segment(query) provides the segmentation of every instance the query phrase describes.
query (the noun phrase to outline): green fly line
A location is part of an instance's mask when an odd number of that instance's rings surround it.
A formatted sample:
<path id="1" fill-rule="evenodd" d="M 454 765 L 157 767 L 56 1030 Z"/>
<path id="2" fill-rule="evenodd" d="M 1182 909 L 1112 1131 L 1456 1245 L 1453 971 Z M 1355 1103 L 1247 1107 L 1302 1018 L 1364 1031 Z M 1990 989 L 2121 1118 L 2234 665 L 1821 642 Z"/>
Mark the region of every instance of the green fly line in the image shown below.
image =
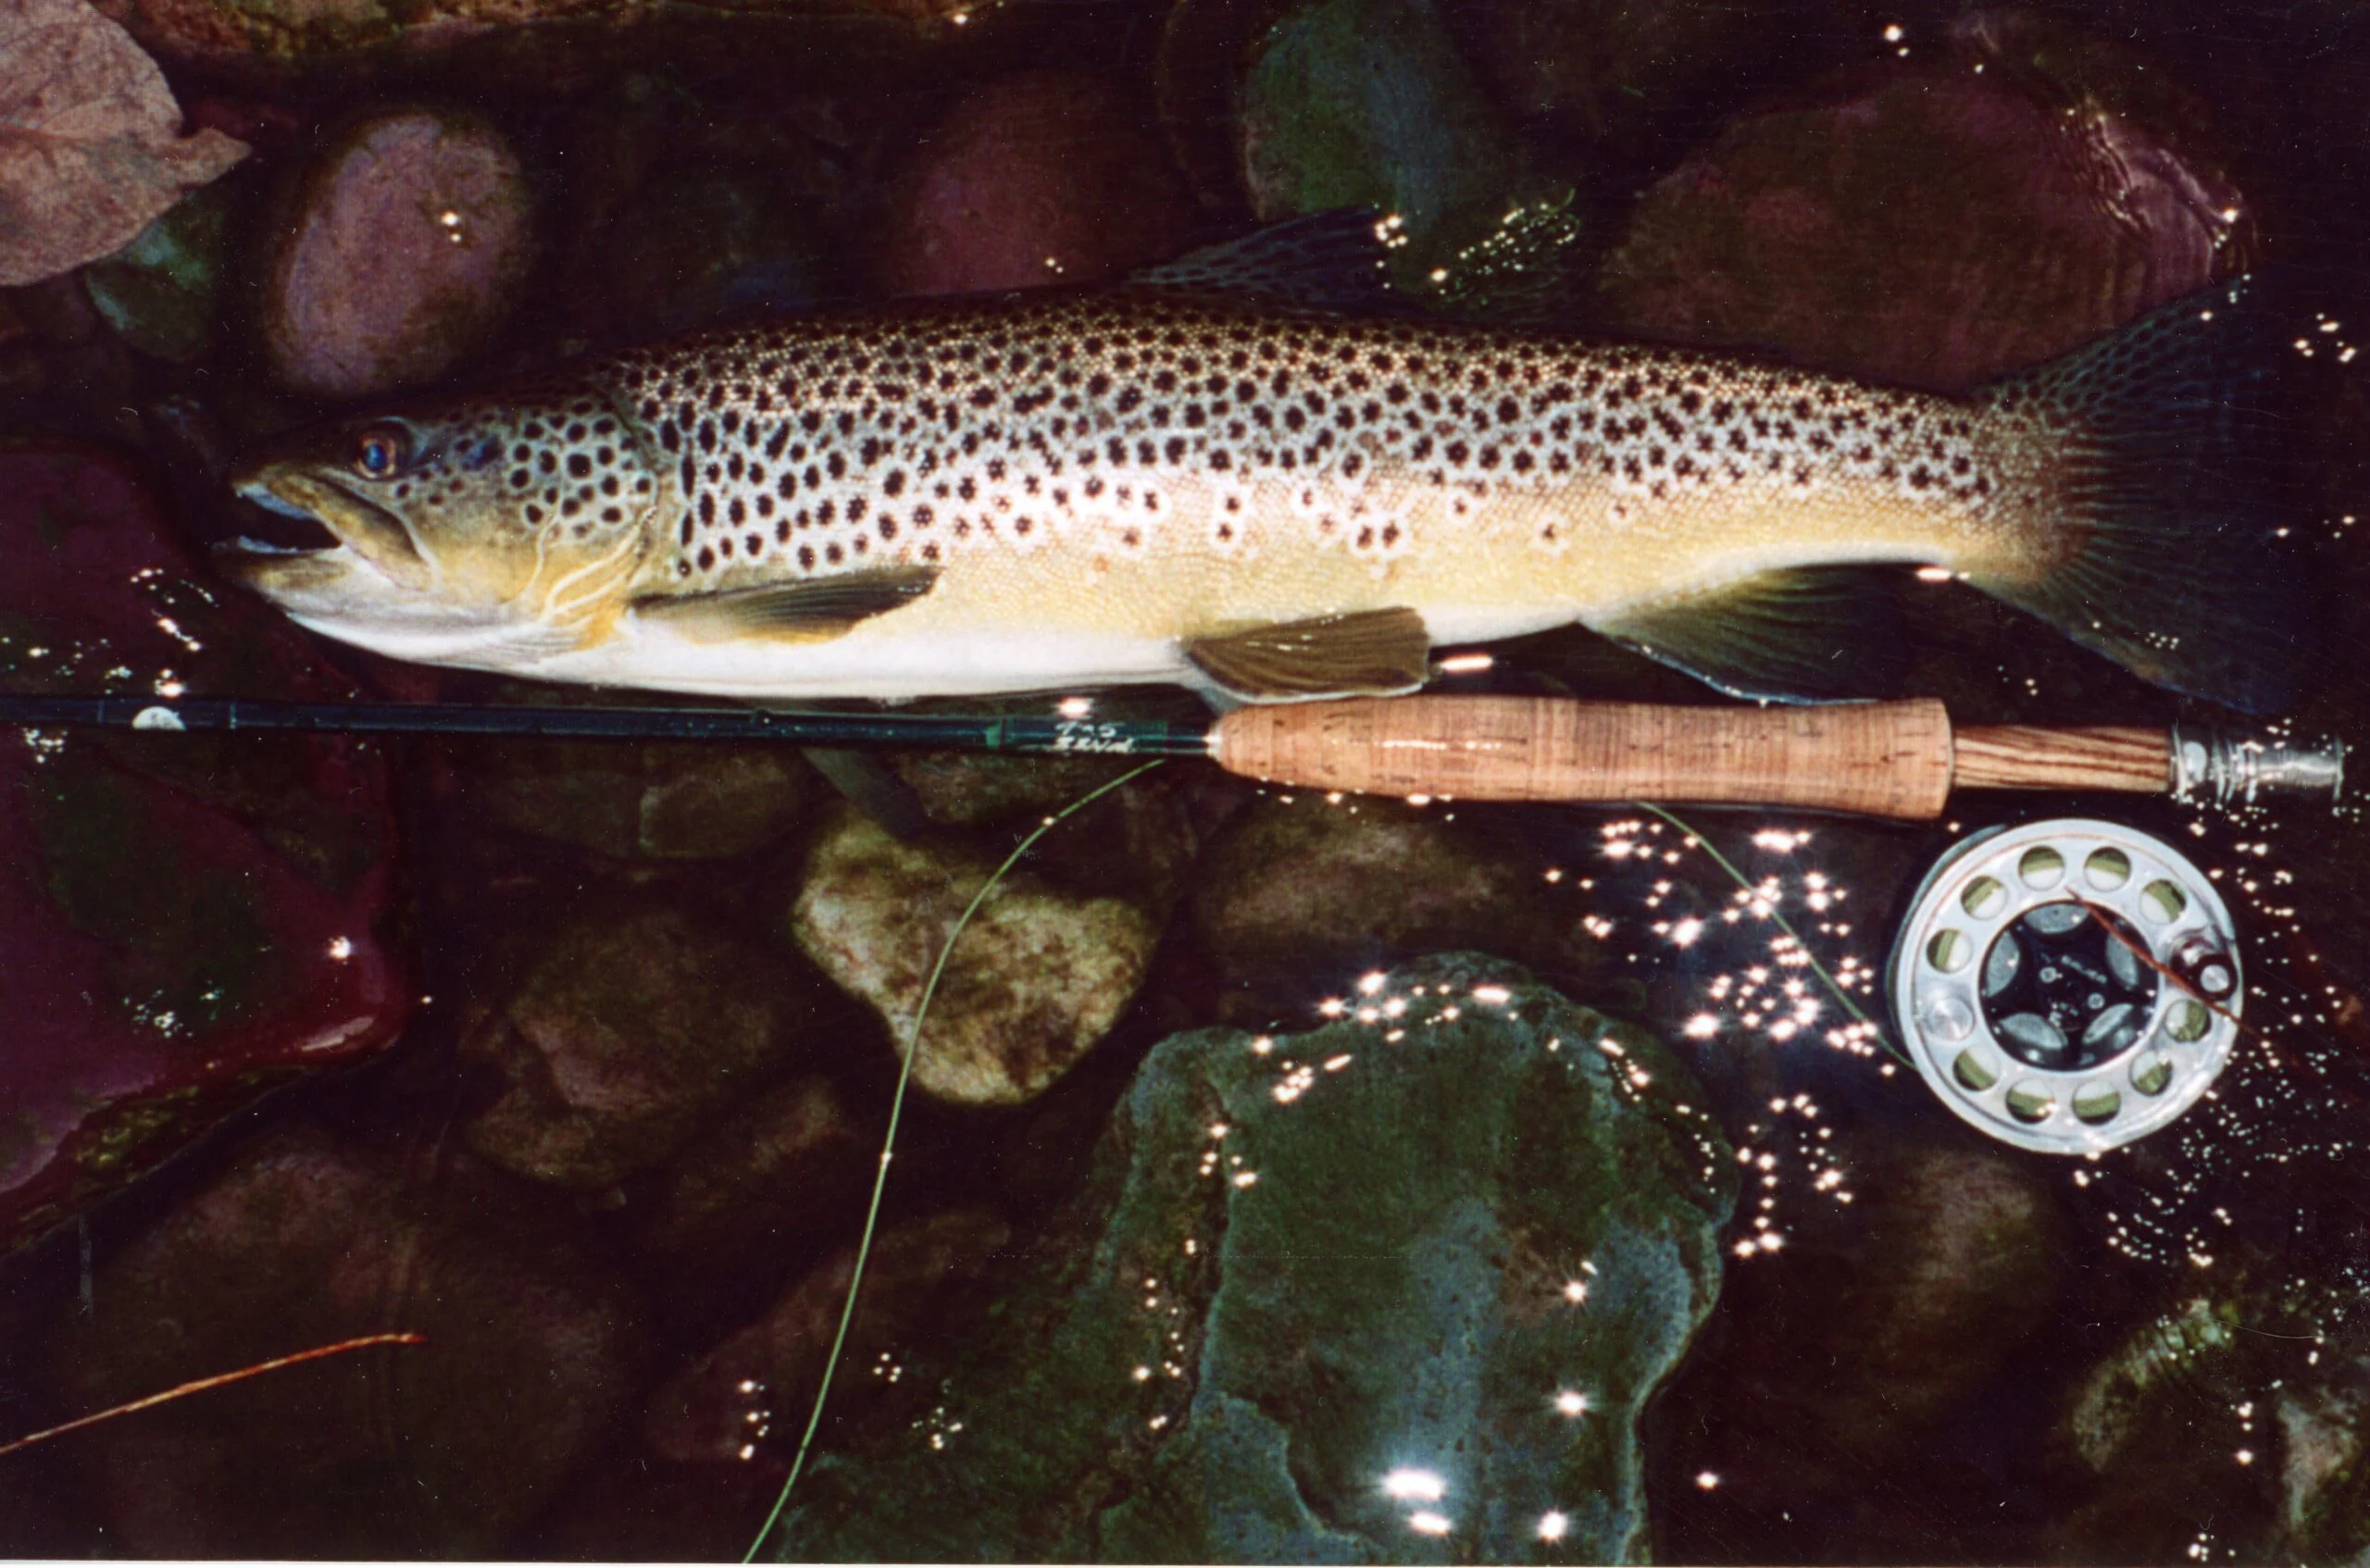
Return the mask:
<path id="1" fill-rule="evenodd" d="M 764 1523 L 741 1561 L 752 1563 L 775 1527 L 802 1473 L 821 1420 L 858 1300 L 878 1221 L 903 1107 L 931 1003 L 953 950 L 977 912 L 1020 860 L 1054 828 L 1097 800 L 1162 765 L 1156 758 L 1092 789 L 1044 819 L 1010 852 L 964 908 L 941 947 L 923 989 L 892 1099 L 876 1175 L 848 1288 L 830 1350 L 792 1466 Z"/>
<path id="2" fill-rule="evenodd" d="M 1813 951 L 1772 901 L 1769 915 L 1781 932 L 1794 942 L 1819 980 L 1852 1018 L 1867 1028 L 1882 1049 L 1899 1064 L 1914 1069 L 1915 1065 L 1876 1020 L 1869 1016 L 1821 964 Z M 1709 840 L 1669 811 L 1653 803 L 1639 801 L 1631 803 L 1680 831 L 1698 847 L 1747 894 L 1755 893 L 1756 888 Z"/>

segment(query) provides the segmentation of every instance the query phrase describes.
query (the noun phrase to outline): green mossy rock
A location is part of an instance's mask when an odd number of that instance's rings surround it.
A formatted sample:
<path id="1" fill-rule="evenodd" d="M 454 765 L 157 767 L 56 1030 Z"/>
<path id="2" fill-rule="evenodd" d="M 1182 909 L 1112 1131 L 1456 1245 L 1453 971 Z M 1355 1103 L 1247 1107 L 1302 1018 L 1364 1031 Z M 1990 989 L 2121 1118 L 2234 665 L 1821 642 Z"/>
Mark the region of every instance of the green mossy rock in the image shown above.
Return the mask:
<path id="1" fill-rule="evenodd" d="M 1241 163 L 1253 209 L 1264 222 L 1354 206 L 1400 217 L 1412 244 L 1393 259 L 1393 280 L 1420 292 L 1432 268 L 1494 230 L 1509 207 L 1553 193 L 1509 119 L 1492 104 L 1429 0 L 1310 0 L 1274 24 L 1241 83 Z"/>
<path id="2" fill-rule="evenodd" d="M 1353 1001 L 1341 1021 L 1301 1037 L 1192 1031 L 1156 1046 L 1122 1103 L 1073 1215 L 996 1311 L 996 1325 L 927 1421 L 870 1451 L 835 1455 L 816 1467 L 775 1543 L 784 1561 L 1600 1562 L 1641 1559 L 1648 1544 L 1638 1415 L 1711 1308 L 1721 1275 L 1716 1234 L 1734 1204 L 1734 1160 L 1683 1066 L 1656 1040 L 1577 1006 L 1503 961 L 1460 953 L 1403 965 Z"/>
<path id="3" fill-rule="evenodd" d="M 193 193 L 162 215 L 119 253 L 83 268 L 81 279 L 92 303 L 118 335 L 138 351 L 170 362 L 187 364 L 202 357 L 214 342 L 227 255 L 231 243 L 236 198 L 218 184 Z"/>

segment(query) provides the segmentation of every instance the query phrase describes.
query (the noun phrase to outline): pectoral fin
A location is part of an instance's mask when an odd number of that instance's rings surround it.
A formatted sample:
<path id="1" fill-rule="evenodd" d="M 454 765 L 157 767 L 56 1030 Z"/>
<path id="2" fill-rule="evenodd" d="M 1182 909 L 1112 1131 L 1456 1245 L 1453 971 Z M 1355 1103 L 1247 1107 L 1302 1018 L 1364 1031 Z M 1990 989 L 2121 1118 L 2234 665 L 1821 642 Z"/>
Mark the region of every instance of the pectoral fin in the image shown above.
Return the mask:
<path id="1" fill-rule="evenodd" d="M 1402 607 L 1257 626 L 1228 634 L 1188 640 L 1184 649 L 1191 663 L 1226 693 L 1249 701 L 1276 701 L 1408 691 L 1424 684 L 1430 640 L 1418 613 Z"/>
<path id="2" fill-rule="evenodd" d="M 865 619 L 899 608 L 930 591 L 937 579 L 936 567 L 899 566 L 847 573 L 821 579 L 689 596 L 649 595 L 633 602 L 636 614 L 699 642 L 720 642 L 749 637 L 795 642 L 827 641 L 843 635 Z"/>
<path id="3" fill-rule="evenodd" d="M 1703 592 L 1590 622 L 1592 628 L 1736 697 L 1800 703 L 1885 696 L 1895 689 L 1906 663 L 1897 601 L 1883 573 L 1864 566 L 1806 568 L 1761 574 L 1714 592 Z"/>

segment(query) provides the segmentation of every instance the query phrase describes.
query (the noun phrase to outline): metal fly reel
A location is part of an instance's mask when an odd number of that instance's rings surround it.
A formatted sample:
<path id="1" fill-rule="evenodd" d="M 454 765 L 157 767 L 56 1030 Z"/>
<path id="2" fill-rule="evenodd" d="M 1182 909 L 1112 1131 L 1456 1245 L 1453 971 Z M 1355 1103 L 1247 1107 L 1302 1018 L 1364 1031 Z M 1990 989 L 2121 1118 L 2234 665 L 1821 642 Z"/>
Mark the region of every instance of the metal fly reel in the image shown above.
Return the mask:
<path id="1" fill-rule="evenodd" d="M 1922 1076 L 1955 1114 L 1996 1139 L 2041 1152 L 2077 1154 L 2119 1147 L 2164 1127 L 2203 1095 L 2227 1064 L 2237 1041 L 2242 986 L 2236 934 L 2227 908 L 2205 874 L 2170 846 L 2142 832 L 2103 820 L 2057 819 L 1989 830 L 1961 841 L 1927 874 L 1901 928 L 1889 967 L 1893 1019 Z"/>

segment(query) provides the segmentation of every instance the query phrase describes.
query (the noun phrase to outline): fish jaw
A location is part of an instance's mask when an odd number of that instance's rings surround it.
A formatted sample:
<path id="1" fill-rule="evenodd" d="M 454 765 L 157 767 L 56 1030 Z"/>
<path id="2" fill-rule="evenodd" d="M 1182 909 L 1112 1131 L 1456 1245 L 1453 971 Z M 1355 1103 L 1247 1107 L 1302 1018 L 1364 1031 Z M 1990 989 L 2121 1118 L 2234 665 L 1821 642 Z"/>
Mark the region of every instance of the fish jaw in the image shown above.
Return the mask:
<path id="1" fill-rule="evenodd" d="M 258 569 L 242 579 L 266 592 L 275 581 L 295 586 L 318 580 L 318 576 L 268 568 L 343 553 L 355 562 L 367 564 L 390 582 L 415 592 L 429 591 L 434 585 L 434 573 L 407 529 L 395 515 L 300 462 L 267 463 L 232 479 L 234 492 L 241 499 L 276 515 L 324 529 L 336 541 L 336 551 L 293 550 L 251 540 L 236 541 L 231 561 L 254 560 Z"/>
<path id="2" fill-rule="evenodd" d="M 244 537 L 216 547 L 216 564 L 231 579 L 262 596 L 300 625 L 325 636 L 396 659 L 505 671 L 516 670 L 574 641 L 500 605 L 454 603 L 440 592 L 441 576 L 396 516 L 295 462 L 267 463 L 232 480 L 237 495 L 269 513 L 318 528 L 331 542 L 308 549 Z"/>

